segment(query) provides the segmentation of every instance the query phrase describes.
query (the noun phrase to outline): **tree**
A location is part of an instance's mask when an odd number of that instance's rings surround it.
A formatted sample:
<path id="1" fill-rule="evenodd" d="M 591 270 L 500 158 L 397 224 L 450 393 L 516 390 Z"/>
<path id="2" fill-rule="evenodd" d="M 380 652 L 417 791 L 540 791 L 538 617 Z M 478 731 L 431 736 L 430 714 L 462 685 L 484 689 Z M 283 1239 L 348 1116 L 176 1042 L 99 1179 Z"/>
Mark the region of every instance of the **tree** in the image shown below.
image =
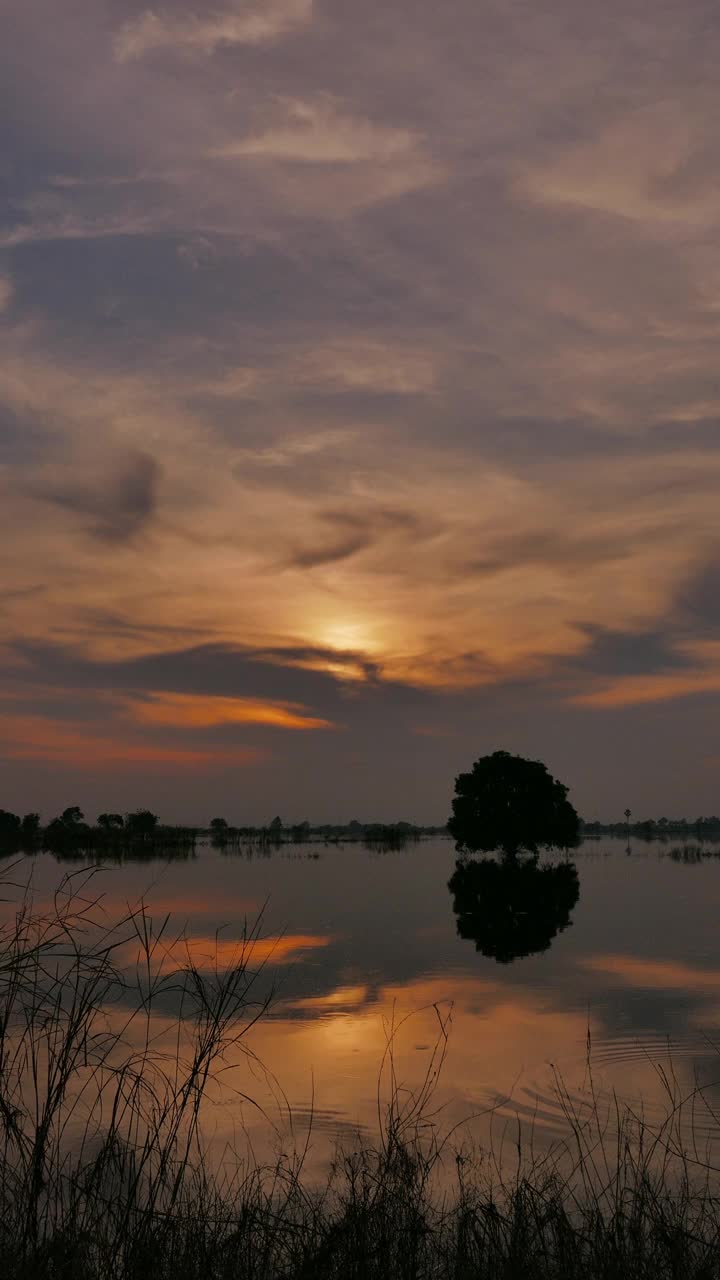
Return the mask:
<path id="1" fill-rule="evenodd" d="M 65 809 L 60 816 L 52 820 L 45 829 L 44 838 L 49 848 L 70 851 L 78 851 L 83 845 L 90 833 L 90 829 L 85 822 L 83 811 L 77 806 L 70 806 Z"/>
<path id="2" fill-rule="evenodd" d="M 23 816 L 21 824 L 21 833 L 22 837 L 28 840 L 34 840 L 38 837 L 40 830 L 40 815 L 36 812 L 30 812 Z"/>
<path id="3" fill-rule="evenodd" d="M 282 831 L 283 827 L 282 819 L 278 816 L 273 818 L 270 824 L 270 830 L 273 831 L 278 832 Z"/>
<path id="4" fill-rule="evenodd" d="M 117 813 L 100 813 L 97 819 L 97 825 L 107 832 L 124 828 L 124 820 L 122 815 Z"/>
<path id="5" fill-rule="evenodd" d="M 148 810 L 138 810 L 126 815 L 125 822 L 125 829 L 132 838 L 147 840 L 154 834 L 159 821 L 159 817 Z"/>
<path id="6" fill-rule="evenodd" d="M 11 843 L 17 840 L 20 836 L 21 820 L 19 816 L 11 812 L 0 809 L 0 842 Z"/>
<path id="7" fill-rule="evenodd" d="M 223 847 L 227 844 L 229 832 L 229 827 L 227 821 L 221 817 L 216 817 L 211 820 L 210 824 L 211 840 L 213 847 Z"/>
<path id="8" fill-rule="evenodd" d="M 453 813 L 447 825 L 460 852 L 488 852 L 498 849 L 511 858 L 523 850 L 537 855 L 541 847 L 567 848 L 575 846 L 579 839 L 579 821 L 577 813 L 566 797 L 568 788 L 551 776 L 544 764 L 502 751 L 497 751 L 476 761 L 471 772 L 458 774 L 455 783 L 455 795 L 452 802 Z"/>
<path id="9" fill-rule="evenodd" d="M 65 809 L 61 815 L 60 820 L 64 825 L 70 829 L 77 827 L 84 822 L 84 812 L 77 806 L 72 806 Z"/>

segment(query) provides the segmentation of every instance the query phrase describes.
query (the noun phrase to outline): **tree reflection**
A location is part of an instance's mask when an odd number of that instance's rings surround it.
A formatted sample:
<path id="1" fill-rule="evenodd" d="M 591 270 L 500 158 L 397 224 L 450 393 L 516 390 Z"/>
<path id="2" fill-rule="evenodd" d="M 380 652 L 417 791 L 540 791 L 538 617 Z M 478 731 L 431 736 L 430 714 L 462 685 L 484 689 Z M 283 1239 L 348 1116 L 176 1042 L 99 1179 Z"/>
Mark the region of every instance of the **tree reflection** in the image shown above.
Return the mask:
<path id="1" fill-rule="evenodd" d="M 457 931 L 460 937 L 474 941 L 476 950 L 500 963 L 510 963 L 516 958 L 546 951 L 557 934 L 569 926 L 571 912 L 579 899 L 579 879 L 575 864 L 570 862 L 539 866 L 536 859 L 521 861 L 514 858 L 505 858 L 500 861 L 493 859 L 479 861 L 459 859 L 448 886 L 453 896 L 453 909 L 457 917 Z"/>

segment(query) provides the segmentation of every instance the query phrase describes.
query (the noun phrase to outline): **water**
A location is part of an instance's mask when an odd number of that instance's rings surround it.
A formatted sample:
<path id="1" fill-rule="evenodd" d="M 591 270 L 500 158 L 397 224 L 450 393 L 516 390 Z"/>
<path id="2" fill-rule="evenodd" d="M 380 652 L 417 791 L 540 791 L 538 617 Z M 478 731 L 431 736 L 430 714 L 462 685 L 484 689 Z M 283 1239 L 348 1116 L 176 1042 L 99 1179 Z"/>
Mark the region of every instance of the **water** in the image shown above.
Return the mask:
<path id="1" fill-rule="evenodd" d="M 380 1069 L 391 1038 L 398 1081 L 416 1088 L 427 1070 L 441 1027 L 450 1019 L 447 1053 L 435 1097 L 444 1127 L 466 1121 L 475 1136 L 517 1134 L 517 1120 L 542 1143 L 567 1131 L 566 1105 L 583 1105 L 591 1086 L 602 1101 L 616 1093 L 654 1122 L 667 1111 L 667 1074 L 674 1072 L 675 1090 L 688 1095 L 702 1081 L 706 1101 L 694 1115 L 695 1137 L 714 1139 L 719 1131 L 712 1108 L 720 1106 L 720 846 L 705 845 L 674 853 L 672 844 L 634 843 L 630 854 L 621 840 L 588 841 L 573 856 L 580 888 L 559 906 L 557 934 L 545 906 L 545 926 L 517 918 L 509 931 L 527 951 L 527 939 L 547 948 L 500 964 L 494 954 L 497 913 L 484 922 L 478 950 L 472 937 L 460 937 L 448 882 L 455 865 L 454 846 L 449 840 L 435 839 L 381 854 L 359 845 L 287 844 L 267 855 L 199 848 L 195 857 L 165 862 L 130 862 L 104 867 L 95 882 L 111 912 L 144 897 L 156 919 L 170 911 L 200 967 L 231 962 L 245 923 L 264 913 L 257 957 L 266 962 L 262 982 L 276 986 L 271 1012 L 253 1028 L 248 1042 L 265 1070 L 240 1057 L 227 1068 L 224 1091 L 210 1108 L 206 1124 L 222 1142 L 248 1133 L 257 1147 L 271 1123 L 301 1142 L 311 1126 L 313 1150 L 320 1153 L 348 1132 L 376 1132 L 378 1107 L 389 1082 Z M 25 860 L 39 902 L 46 898 L 67 868 L 48 854 Z M 564 1104 L 556 1092 L 558 1075 L 566 1087 Z M 507 929 L 500 950 L 508 952 Z"/>

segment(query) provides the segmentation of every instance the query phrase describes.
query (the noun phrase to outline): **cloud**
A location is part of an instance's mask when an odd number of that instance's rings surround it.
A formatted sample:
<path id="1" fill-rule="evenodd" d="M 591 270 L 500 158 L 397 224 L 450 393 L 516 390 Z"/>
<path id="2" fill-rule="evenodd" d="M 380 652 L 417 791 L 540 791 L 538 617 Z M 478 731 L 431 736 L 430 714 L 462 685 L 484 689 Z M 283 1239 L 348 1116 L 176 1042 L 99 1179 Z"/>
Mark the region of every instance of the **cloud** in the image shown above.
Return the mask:
<path id="1" fill-rule="evenodd" d="M 16 716 L 1 715 L 0 720 L 0 757 L 6 760 L 47 762 L 68 769 L 81 767 L 91 771 L 120 768 L 136 771 L 149 767 L 169 771 L 186 770 L 207 770 L 259 764 L 269 759 L 269 753 L 263 749 L 237 746 L 233 748 L 201 747 L 190 748 L 169 743 L 153 743 L 143 739 L 122 738 L 115 732 L 100 734 L 87 727 L 38 715 Z"/>
<path id="2" fill-rule="evenodd" d="M 282 719 L 303 721 L 290 727 L 331 727 L 347 708 L 347 684 L 372 689 L 378 682 L 378 673 L 363 655 L 331 649 L 293 647 L 257 649 L 217 644 L 146 652 L 135 657 L 118 660 L 91 659 L 79 648 L 19 641 L 0 652 L 0 672 L 7 671 L 14 687 L 73 691 L 75 696 L 98 694 L 106 701 L 109 689 L 131 715 L 148 723 L 172 723 L 182 727 L 244 723 L 279 723 Z M 165 634 L 162 641 L 167 644 L 178 638 Z"/>
<path id="3" fill-rule="evenodd" d="M 211 154 L 218 158 L 252 157 L 318 165 L 351 164 L 367 161 L 388 161 L 407 154 L 417 146 L 415 135 L 407 129 L 400 129 L 345 115 L 337 104 L 328 99 L 317 101 L 292 101 L 284 103 L 279 120 L 261 132 L 227 142 L 213 149 Z"/>
<path id="4" fill-rule="evenodd" d="M 0 275 L 0 313 L 9 309 L 14 297 L 14 288 L 10 279 L 6 276 Z"/>
<path id="5" fill-rule="evenodd" d="M 288 366 L 286 376 L 290 386 L 342 392 L 367 392 L 377 396 L 384 393 L 401 396 L 428 393 L 437 387 L 443 358 L 436 349 L 395 342 L 364 340 L 360 336 L 343 341 L 329 342 L 304 353 Z"/>
<path id="6" fill-rule="evenodd" d="M 154 50 L 169 49 L 211 54 L 219 47 L 237 45 L 253 46 L 273 41 L 310 22 L 313 15 L 313 0 L 241 0 L 229 8 L 181 15 L 168 10 L 157 12 L 149 9 L 124 25 L 115 37 L 115 55 L 120 62 L 141 58 Z"/>
<path id="7" fill-rule="evenodd" d="M 16 225 L 0 231 L 0 249 L 11 250 L 27 245 L 58 241 L 91 241 L 98 239 L 153 235 L 159 230 L 157 217 L 148 214 L 130 215 L 110 213 L 93 216 L 62 209 L 56 211 L 36 210 L 30 205 L 26 211 L 26 216 Z"/>
<path id="8" fill-rule="evenodd" d="M 302 704 L 270 702 L 252 698 L 205 697 L 175 693 L 153 693 L 140 700 L 133 697 L 124 704 L 133 720 L 143 724 L 173 726 L 190 729 L 237 724 L 248 724 L 290 729 L 313 730 L 335 728 L 329 720 L 312 716 Z"/>
<path id="9" fill-rule="evenodd" d="M 351 522 L 347 535 L 338 540 L 314 547 L 298 548 L 289 555 L 284 563 L 298 569 L 307 569 L 346 561 L 358 552 L 370 545 L 370 539 L 366 530 L 352 526 Z"/>
<path id="10" fill-rule="evenodd" d="M 0 236 L 18 305 L 3 311 L 0 545 L 6 547 L 0 644 L 24 637 L 30 669 L 85 692 L 102 720 L 105 692 L 244 700 L 353 728 L 342 734 L 273 730 L 286 755 L 272 766 L 288 789 L 313 786 L 310 763 L 333 753 L 332 777 L 358 723 L 387 739 L 408 725 L 452 728 L 480 706 L 479 731 L 502 737 L 521 697 L 530 710 L 506 732 L 541 755 L 548 739 L 575 769 L 583 751 L 564 756 L 558 721 L 614 767 L 613 723 L 650 726 L 666 717 L 711 753 L 706 706 L 720 665 L 697 646 L 715 627 L 714 535 L 720 467 L 718 363 L 720 276 L 715 253 L 720 153 L 716 138 L 720 30 L 701 1 L 583 7 L 561 0 L 534 7 L 457 1 L 451 15 L 429 3 L 173 2 L 76 0 L 59 24 L 49 0 L 19 9 L 0 54 L 0 74 L 15 105 L 4 123 L 8 200 Z M 132 723 L 113 708 L 121 740 L 173 738 L 173 748 L 220 745 L 263 726 Z M 412 736 L 413 758 L 436 751 L 451 773 L 473 730 L 464 737 Z M 688 751 L 676 770 L 699 812 L 701 781 Z M 154 713 L 189 720 L 196 711 L 175 705 Z"/>
<path id="11" fill-rule="evenodd" d="M 225 177 L 233 167 L 245 181 L 262 183 L 274 208 L 291 210 L 295 218 L 318 217 L 334 220 L 361 209 L 402 200 L 408 194 L 443 182 L 444 164 L 427 150 L 418 132 L 358 113 L 340 97 L 327 94 L 319 98 L 281 99 L 260 113 L 263 124 L 254 131 L 213 143 L 205 153 L 217 171 L 221 165 Z"/>
<path id="12" fill-rule="evenodd" d="M 720 691 L 720 670 L 701 669 L 682 673 L 626 677 L 585 693 L 574 694 L 570 700 L 574 705 L 603 710 L 661 702 L 692 696 L 704 696 Z"/>
<path id="13" fill-rule="evenodd" d="M 481 577 L 509 571 L 520 565 L 533 565 L 550 567 L 573 566 L 588 568 L 621 561 L 628 556 L 628 546 L 620 532 L 616 530 L 589 532 L 581 527 L 570 529 L 537 527 L 526 531 L 498 535 L 486 552 L 468 560 L 465 565 L 466 572 Z"/>
<path id="14" fill-rule="evenodd" d="M 580 630 L 586 634 L 590 643 L 574 660 L 573 665 L 580 669 L 590 670 L 597 675 L 629 676 L 672 675 L 678 671 L 688 673 L 693 664 L 693 656 L 680 646 L 681 638 L 671 630 L 667 624 L 652 630 L 645 629 L 634 632 L 608 629 L 598 626 L 580 624 Z"/>
<path id="15" fill-rule="evenodd" d="M 667 99 L 623 113 L 588 141 L 560 148 L 543 163 L 536 165 L 520 180 L 519 186 L 541 202 L 576 206 L 645 223 L 680 224 L 702 227 L 713 225 L 720 215 L 720 200 L 714 183 L 707 182 L 707 173 L 717 165 L 716 142 L 707 128 L 709 103 L 702 93 L 677 100 Z"/>
<path id="16" fill-rule="evenodd" d="M 153 526 L 152 560 L 166 587 L 161 597 L 147 589 L 131 531 L 144 527 L 136 486 L 114 495 L 95 460 L 84 464 L 99 480 L 78 482 L 70 465 L 34 482 L 35 492 L 50 490 L 51 508 L 75 510 L 98 536 L 113 537 L 119 558 L 111 578 L 91 559 L 82 563 L 63 523 L 49 524 L 60 537 L 55 553 L 68 565 L 61 616 L 67 640 L 73 631 L 97 655 L 112 643 L 116 654 L 163 646 L 169 628 L 187 641 L 200 634 L 224 644 L 237 634 L 258 651 L 289 649 L 353 651 L 389 679 L 447 688 L 541 675 L 561 658 L 588 649 L 588 627 L 630 633 L 649 632 L 669 606 L 706 539 L 698 514 L 713 518 L 719 461 L 709 446 L 683 451 L 623 447 L 614 455 L 603 448 L 588 462 L 569 456 L 491 458 L 449 443 L 407 445 L 391 431 L 310 432 L 307 451 L 298 425 L 291 437 L 259 431 L 257 451 L 245 428 L 225 438 L 185 407 L 176 387 L 100 378 L 79 388 L 70 374 L 33 381 L 27 368 L 18 383 L 17 404 L 49 415 L 54 400 L 63 404 L 70 434 L 72 414 L 83 431 L 103 411 L 117 441 L 153 436 L 153 455 L 162 467 L 163 516 Z M 5 621 L 6 633 L 46 634 L 43 604 L 17 600 Z M 40 525 L 29 531 L 23 564 L 42 576 L 47 558 Z M 128 615 L 130 600 L 134 633 L 110 620 Z M 242 597 L 226 589 L 240 572 L 245 589 Z M 20 518 L 20 505 L 5 514 L 10 523 Z M 81 456 L 78 429 L 72 457 Z"/>
<path id="17" fill-rule="evenodd" d="M 720 621 L 720 552 L 716 552 L 710 560 L 689 576 L 689 580 L 681 585 L 677 594 L 675 605 L 681 617 L 693 629 L 716 634 Z"/>
<path id="18" fill-rule="evenodd" d="M 663 624 L 656 629 L 633 632 L 614 631 L 592 626 L 580 626 L 591 642 L 586 649 L 565 665 L 568 672 L 586 673 L 590 685 L 570 693 L 570 701 L 573 705 L 603 710 L 660 703 L 700 695 L 710 695 L 720 691 L 720 646 L 713 640 L 704 640 L 687 627 L 687 615 L 678 614 L 671 603 Z"/>
<path id="19" fill-rule="evenodd" d="M 85 530 L 98 540 L 110 543 L 120 543 L 131 540 L 145 529 L 154 515 L 157 504 L 157 492 L 161 469 L 157 461 L 146 453 L 138 451 L 123 459 L 111 473 L 97 478 L 95 482 L 70 477 L 39 487 L 37 492 L 47 501 L 83 518 Z"/>
<path id="20" fill-rule="evenodd" d="M 344 561 L 382 540 L 388 533 L 409 540 L 417 535 L 422 526 L 422 518 L 412 511 L 380 506 L 359 512 L 353 512 L 349 510 L 323 510 L 318 513 L 318 521 L 329 527 L 332 533 L 330 540 L 320 542 L 315 545 L 296 546 L 284 558 L 284 564 L 299 569 L 315 567 Z"/>
<path id="21" fill-rule="evenodd" d="M 267 397 L 277 402 L 280 396 L 346 396 L 349 402 L 353 396 L 367 395 L 377 401 L 384 396 L 422 396 L 437 388 L 442 372 L 443 358 L 436 349 L 393 340 L 383 342 L 359 335 L 351 335 L 343 340 L 329 340 L 259 366 L 242 366 L 231 368 L 208 384 L 206 390 L 209 396 L 260 402 Z M 283 453 L 294 456 L 317 452 L 351 441 L 356 434 L 350 428 L 336 428 L 323 431 L 307 431 L 297 435 L 286 443 Z M 271 464 L 278 451 L 277 447 L 253 453 L 268 457 Z"/>

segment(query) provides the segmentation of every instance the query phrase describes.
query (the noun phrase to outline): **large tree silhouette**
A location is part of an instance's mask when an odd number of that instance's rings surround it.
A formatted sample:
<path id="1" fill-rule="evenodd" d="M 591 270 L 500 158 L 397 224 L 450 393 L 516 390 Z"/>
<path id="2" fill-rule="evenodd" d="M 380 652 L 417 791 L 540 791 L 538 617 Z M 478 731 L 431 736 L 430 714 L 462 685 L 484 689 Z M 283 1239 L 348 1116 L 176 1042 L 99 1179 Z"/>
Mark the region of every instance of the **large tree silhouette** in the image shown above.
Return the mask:
<path id="1" fill-rule="evenodd" d="M 455 839 L 457 850 L 464 852 L 487 852 L 499 850 L 512 858 L 523 850 L 535 854 L 543 847 L 569 848 L 578 844 L 579 820 L 576 811 L 567 799 L 567 787 L 551 776 L 544 764 L 501 751 L 476 760 L 471 771 L 457 775 L 448 829 Z"/>

